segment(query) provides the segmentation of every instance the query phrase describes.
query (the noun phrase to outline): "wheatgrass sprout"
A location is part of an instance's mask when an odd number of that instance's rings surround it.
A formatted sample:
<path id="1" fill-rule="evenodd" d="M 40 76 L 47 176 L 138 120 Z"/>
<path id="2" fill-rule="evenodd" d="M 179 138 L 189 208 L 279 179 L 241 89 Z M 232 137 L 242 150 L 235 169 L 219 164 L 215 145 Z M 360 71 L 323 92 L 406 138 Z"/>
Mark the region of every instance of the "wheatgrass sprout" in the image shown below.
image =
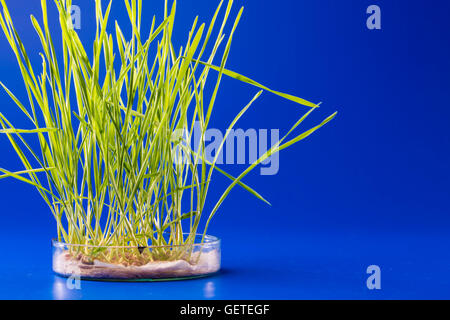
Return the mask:
<path id="1" fill-rule="evenodd" d="M 243 7 L 231 22 L 232 0 L 225 4 L 220 2 L 209 24 L 202 24 L 195 19 L 184 46 L 177 50 L 172 43 L 173 26 L 175 22 L 176 2 L 171 5 L 166 0 L 162 22 L 153 17 L 149 34 L 142 34 L 142 0 L 124 0 L 132 30 L 131 38 L 127 38 L 116 21 L 114 34 L 107 32 L 112 1 L 104 9 L 100 0 L 95 1 L 97 28 L 92 48 L 86 48 L 71 24 L 71 0 L 53 0 L 59 12 L 63 57 L 57 57 L 48 21 L 46 0 L 41 0 L 42 24 L 31 15 L 31 22 L 42 44 L 42 66 L 39 72 L 31 65 L 29 56 L 14 25 L 5 0 L 0 0 L 3 9 L 0 15 L 1 27 L 16 57 L 28 97 L 28 102 L 21 102 L 4 84 L 0 84 L 30 122 L 29 129 L 18 129 L 0 112 L 1 134 L 6 135 L 24 167 L 23 171 L 12 172 L 2 168 L 0 179 L 11 177 L 34 186 L 47 204 L 56 221 L 58 241 L 70 244 L 118 247 L 125 246 L 144 248 L 138 252 L 115 250 L 91 252 L 98 259 L 109 262 L 168 260 L 175 259 L 186 253 L 172 248 L 194 243 L 197 232 L 205 236 L 210 222 L 231 190 L 238 185 L 260 200 L 267 202 L 261 195 L 243 182 L 243 178 L 265 159 L 307 137 L 332 119 L 335 113 L 316 126 L 292 138 L 292 133 L 318 105 L 303 99 L 271 89 L 226 68 L 232 40 L 243 11 Z M 236 116 L 227 129 L 231 130 L 264 90 L 308 108 L 306 114 L 299 119 L 281 140 L 236 178 L 216 166 L 217 156 L 212 160 L 206 158 L 204 138 L 214 112 L 214 106 L 223 75 L 261 89 Z M 211 211 L 203 214 L 211 181 L 215 171 L 232 181 Z M 197 122 L 200 126 L 202 139 L 195 151 L 189 139 Z M 26 139 L 32 134 L 38 137 L 40 150 L 34 150 Z M 210 84 L 213 89 L 212 94 L 205 93 L 210 71 L 218 74 Z M 148 245 L 161 246 L 159 250 L 144 251 Z M 232 25 L 230 35 L 225 35 L 224 30 L 228 23 Z M 223 13 L 223 20 L 218 22 L 219 13 Z M 204 230 L 198 230 L 204 222 Z"/>

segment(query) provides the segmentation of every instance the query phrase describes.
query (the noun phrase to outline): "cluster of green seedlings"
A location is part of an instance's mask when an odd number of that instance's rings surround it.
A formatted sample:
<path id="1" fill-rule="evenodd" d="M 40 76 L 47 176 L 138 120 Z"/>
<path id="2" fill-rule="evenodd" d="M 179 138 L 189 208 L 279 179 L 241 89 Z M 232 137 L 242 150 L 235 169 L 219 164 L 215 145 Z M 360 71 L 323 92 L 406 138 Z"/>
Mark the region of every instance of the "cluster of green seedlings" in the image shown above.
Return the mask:
<path id="1" fill-rule="evenodd" d="M 3 87 L 30 122 L 31 129 L 18 129 L 0 112 L 1 133 L 5 134 L 25 168 L 17 173 L 2 168 L 0 178 L 12 177 L 34 186 L 47 204 L 56 221 L 58 241 L 73 244 L 100 246 L 129 246 L 135 248 L 128 250 L 88 250 L 82 254 L 113 262 L 140 263 L 153 260 L 168 260 L 181 257 L 183 252 L 165 247 L 140 252 L 138 247 L 157 246 L 186 246 L 191 249 L 198 232 L 203 234 L 203 242 L 211 220 L 232 189 L 238 185 L 261 200 L 267 202 L 262 196 L 241 181 L 248 173 L 274 153 L 286 148 L 307 137 L 332 119 L 335 113 L 316 126 L 293 137 L 292 133 L 318 105 L 291 95 L 272 90 L 246 77 L 225 68 L 234 34 L 244 8 L 237 13 L 228 36 L 223 33 L 229 21 L 233 1 L 220 2 L 209 24 L 200 24 L 197 16 L 194 21 L 185 45 L 177 49 L 171 43 L 177 3 L 171 5 L 165 0 L 163 19 L 158 24 L 154 16 L 148 37 L 141 33 L 142 17 L 142 0 L 124 0 L 132 30 L 128 39 L 115 21 L 115 32 L 108 32 L 112 0 L 104 11 L 100 0 L 95 0 L 96 20 L 96 31 L 92 49 L 86 50 L 73 26 L 71 16 L 71 0 L 53 0 L 58 9 L 63 57 L 57 57 L 48 21 L 46 0 L 41 0 L 42 12 L 41 22 L 31 15 L 31 20 L 42 45 L 42 69 L 38 74 L 31 64 L 26 50 L 14 25 L 4 0 L 0 0 L 3 8 L 0 18 L 1 27 L 16 57 L 28 96 L 27 106 L 23 103 L 1 82 Z M 206 160 L 204 137 L 210 123 L 217 95 L 223 76 L 227 76 L 261 89 L 236 116 L 228 127 L 228 133 L 264 90 L 304 106 L 310 109 L 298 119 L 282 139 L 237 177 L 231 175 L 216 166 L 217 155 L 213 161 Z M 202 217 L 213 172 L 223 175 L 231 182 L 203 222 Z M 191 137 L 195 122 L 201 126 L 202 138 L 198 150 L 193 150 L 186 137 Z M 37 136 L 40 149 L 33 148 L 26 138 L 29 133 Z M 216 73 L 209 95 L 205 90 L 210 72 Z M 174 138 L 174 132 L 184 132 L 188 134 Z M 220 52 L 220 63 L 214 64 Z M 180 157 L 188 161 L 173 161 Z M 199 231 L 202 220 L 204 231 Z"/>
<path id="2" fill-rule="evenodd" d="M 64 250 L 67 257 L 71 260 L 78 260 L 81 264 L 90 265 L 94 264 L 94 260 L 106 263 L 127 266 L 142 266 L 152 262 L 165 261 L 173 261 L 181 259 L 193 264 L 197 263 L 201 255 L 192 253 L 202 251 L 202 247 L 198 245 L 180 245 L 182 246 L 154 247 L 122 247 L 106 246 L 100 247 L 94 246 L 90 247 L 76 246 L 69 246 Z"/>

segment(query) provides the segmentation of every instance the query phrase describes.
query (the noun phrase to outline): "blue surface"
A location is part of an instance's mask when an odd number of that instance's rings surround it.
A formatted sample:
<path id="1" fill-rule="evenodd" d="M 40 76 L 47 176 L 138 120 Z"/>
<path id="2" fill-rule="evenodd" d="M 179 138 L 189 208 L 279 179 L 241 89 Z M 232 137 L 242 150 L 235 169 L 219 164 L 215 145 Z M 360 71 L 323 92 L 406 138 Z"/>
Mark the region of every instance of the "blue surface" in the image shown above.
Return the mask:
<path id="1" fill-rule="evenodd" d="M 81 281 L 81 290 L 69 290 L 66 285 L 66 279 L 53 275 L 50 269 L 50 245 L 43 237 L 35 236 L 31 252 L 27 252 L 28 262 L 21 250 L 5 250 L 10 260 L 7 266 L 2 266 L 0 280 L 0 298 L 43 299 L 437 299 L 448 298 L 448 289 L 450 285 L 448 250 L 449 241 L 443 241 L 443 237 L 435 235 L 406 235 L 390 234 L 322 233 L 302 231 L 297 234 L 283 234 L 283 241 L 275 241 L 267 234 L 258 239 L 247 231 L 238 230 L 233 237 L 228 236 L 223 245 L 223 270 L 217 275 L 203 279 L 169 282 L 139 283 L 124 283 Z M 381 290 L 368 290 L 366 286 L 366 267 L 375 263 L 381 267 Z"/>
<path id="2" fill-rule="evenodd" d="M 250 175 L 245 181 L 271 201 L 272 207 L 265 206 L 239 189 L 234 190 L 214 220 L 210 233 L 223 238 L 223 273 L 210 278 L 178 282 L 152 283 L 110 283 L 82 282 L 82 290 L 66 290 L 65 280 L 52 275 L 50 268 L 50 240 L 54 235 L 55 225 L 43 202 L 32 188 L 12 180 L 0 180 L 0 298 L 57 299 L 77 298 L 92 299 L 138 298 L 194 299 L 199 298 L 232 299 L 383 299 L 450 298 L 450 201 L 450 127 L 450 45 L 448 12 L 450 5 L 449 1 L 367 1 L 363 0 L 267 1 L 245 1 L 246 9 L 234 40 L 228 67 L 251 77 L 276 89 L 294 93 L 311 101 L 323 101 L 322 107 L 312 115 L 306 126 L 312 126 L 337 109 L 340 113 L 335 121 L 307 140 L 280 155 L 280 172 L 274 176 Z M 241 128 L 280 128 L 284 133 L 304 109 L 265 93 L 263 97 L 239 124 Z M 237 111 L 247 102 L 257 90 L 225 78 L 218 99 L 213 126 L 224 129 Z M 39 14 L 39 1 L 17 1 L 6 1 L 35 65 L 40 68 L 39 42 L 29 21 L 29 13 Z M 185 33 L 196 13 L 206 21 L 214 11 L 215 1 L 186 0 L 178 5 L 176 35 L 180 44 L 185 41 Z M 26 101 L 26 93 L 16 63 L 3 35 L 0 35 L 0 78 L 22 101 Z M 0 167 L 22 170 L 5 137 L 0 136 Z M 91 1 L 77 0 L 84 13 L 80 37 L 89 42 L 93 27 Z M 370 31 L 366 28 L 366 7 L 377 3 L 382 9 L 382 30 Z M 21 128 L 28 125 L 5 93 L 0 92 L 1 110 Z M 381 290 L 366 289 L 366 268 L 373 264 L 381 266 Z M 216 176 L 214 189 L 210 194 L 210 206 L 228 183 Z M 115 0 L 112 15 L 120 21 L 126 21 L 120 0 Z M 144 1 L 148 15 L 162 12 L 156 1 Z M 227 170 L 235 174 L 243 170 L 244 166 L 226 166 Z M 234 13 L 244 1 L 236 1 Z"/>

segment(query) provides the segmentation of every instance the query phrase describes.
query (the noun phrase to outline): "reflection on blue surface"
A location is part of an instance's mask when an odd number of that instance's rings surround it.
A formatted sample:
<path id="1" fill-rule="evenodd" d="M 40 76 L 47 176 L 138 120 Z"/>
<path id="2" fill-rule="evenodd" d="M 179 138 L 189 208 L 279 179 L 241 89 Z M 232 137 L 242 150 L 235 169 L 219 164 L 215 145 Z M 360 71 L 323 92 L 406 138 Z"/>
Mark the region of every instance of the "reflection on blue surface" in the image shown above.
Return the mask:
<path id="1" fill-rule="evenodd" d="M 54 276 L 53 283 L 53 290 L 50 298 L 58 300 L 88 299 L 92 298 L 109 299 L 212 299 L 216 298 L 215 288 L 217 279 L 202 280 L 194 280 L 178 281 L 176 285 L 171 285 L 167 282 L 163 284 L 159 283 L 147 283 L 137 282 L 133 283 L 115 282 L 104 282 L 82 281 L 82 286 L 80 290 L 74 289 L 69 289 L 67 285 L 67 280 L 58 276 Z M 190 293 L 184 296 L 182 292 Z"/>
<path id="2" fill-rule="evenodd" d="M 69 286 L 67 286 L 67 279 L 60 277 L 55 275 L 54 278 L 52 294 L 53 299 L 58 300 L 71 300 L 78 299 L 82 298 L 82 291 L 80 290 L 69 289 Z"/>

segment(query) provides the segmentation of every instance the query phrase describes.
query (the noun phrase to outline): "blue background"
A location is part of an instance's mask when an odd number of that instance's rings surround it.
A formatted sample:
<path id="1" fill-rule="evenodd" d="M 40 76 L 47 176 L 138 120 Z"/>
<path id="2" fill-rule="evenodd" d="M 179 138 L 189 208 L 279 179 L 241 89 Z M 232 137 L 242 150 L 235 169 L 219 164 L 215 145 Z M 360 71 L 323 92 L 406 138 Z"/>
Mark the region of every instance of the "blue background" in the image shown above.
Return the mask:
<path id="1" fill-rule="evenodd" d="M 209 231 L 223 239 L 223 271 L 217 276 L 199 280 L 157 283 L 110 283 L 82 282 L 82 290 L 66 290 L 65 280 L 52 275 L 50 239 L 55 235 L 55 224 L 44 203 L 33 188 L 13 180 L 0 180 L 0 298 L 53 299 L 81 298 L 88 299 L 202 299 L 411 299 L 450 298 L 449 210 L 450 118 L 450 26 L 448 1 L 315 0 L 279 1 L 246 0 L 244 15 L 234 39 L 228 67 L 276 89 L 293 93 L 314 102 L 323 101 L 322 107 L 311 116 L 306 126 L 311 126 L 336 110 L 340 113 L 334 121 L 303 142 L 280 154 L 280 172 L 274 176 L 250 175 L 245 181 L 271 201 L 272 208 L 236 188 L 222 207 Z M 239 124 L 241 128 L 280 128 L 284 133 L 305 109 L 269 94 L 265 94 Z M 216 106 L 213 126 L 224 129 L 235 113 L 247 103 L 257 89 L 225 78 Z M 29 19 L 29 14 L 40 15 L 40 1 L 7 1 L 13 18 L 36 68 L 40 68 L 40 45 Z M 196 14 L 206 23 L 214 12 L 216 0 L 181 0 L 178 6 L 175 42 L 181 45 Z M 0 78 L 22 101 L 26 101 L 26 94 L 15 59 L 2 33 L 0 37 Z M 95 26 L 92 0 L 75 0 L 82 10 L 82 29 L 78 32 L 83 40 L 89 42 Z M 0 136 L 0 167 L 16 170 L 22 169 L 5 136 Z M 27 126 L 26 121 L 6 94 L 0 92 L 0 109 L 19 127 Z M 380 5 L 382 13 L 382 30 L 368 30 L 366 8 L 373 4 Z M 366 268 L 373 264 L 381 266 L 381 290 L 368 290 Z M 162 1 L 144 1 L 146 20 L 162 11 Z M 127 20 L 122 1 L 114 0 L 112 15 L 124 24 Z M 226 186 L 226 182 L 216 175 L 216 185 L 210 197 L 211 205 Z M 245 166 L 226 166 L 233 173 L 241 172 Z M 237 0 L 233 11 L 234 15 L 245 1 Z"/>

